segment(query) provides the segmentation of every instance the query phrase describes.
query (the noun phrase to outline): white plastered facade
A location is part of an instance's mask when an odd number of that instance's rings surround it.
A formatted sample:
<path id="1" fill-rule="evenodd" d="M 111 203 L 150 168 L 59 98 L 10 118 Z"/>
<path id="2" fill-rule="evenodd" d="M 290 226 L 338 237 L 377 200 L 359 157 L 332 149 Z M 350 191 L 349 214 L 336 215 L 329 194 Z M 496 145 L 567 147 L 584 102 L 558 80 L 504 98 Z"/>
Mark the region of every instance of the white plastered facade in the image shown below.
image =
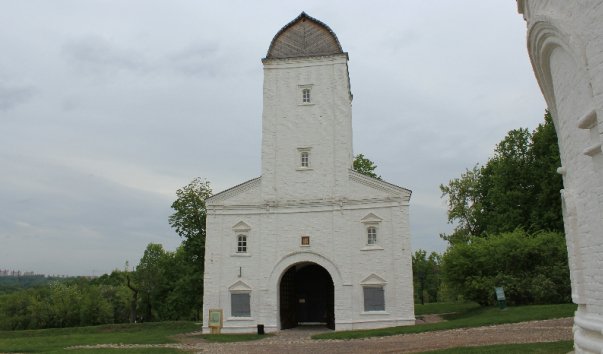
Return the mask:
<path id="1" fill-rule="evenodd" d="M 536 77 L 552 115 L 558 137 L 562 165 L 557 171 L 563 175 L 564 189 L 561 194 L 572 286 L 572 299 L 578 306 L 574 321 L 574 345 L 576 353 L 603 353 L 603 157 L 601 149 L 601 133 L 603 129 L 603 2 L 598 0 L 566 1 L 520 0 L 517 6 L 527 23 L 528 33 L 528 49 Z"/>
<path id="2" fill-rule="evenodd" d="M 409 223 L 410 190 L 353 171 L 351 96 L 346 53 L 337 52 L 326 55 L 309 55 L 285 58 L 271 57 L 270 53 L 263 61 L 264 71 L 262 143 L 262 175 L 207 199 L 207 230 L 204 285 L 204 331 L 208 331 L 207 312 L 211 309 L 222 309 L 224 314 L 222 333 L 253 332 L 260 323 L 269 332 L 281 329 L 279 284 L 284 273 L 295 264 L 315 264 L 325 269 L 333 280 L 334 324 L 336 330 L 383 327 L 415 324 L 414 312 Z M 381 286 L 384 292 L 384 309 L 380 311 L 364 311 L 363 290 L 367 286 Z M 250 314 L 244 317 L 232 316 L 231 294 L 250 293 Z M 275 36 L 303 21 L 309 21 L 333 42 L 338 40 L 327 26 L 303 13 Z M 376 228 L 376 242 L 370 245 L 367 239 L 368 227 Z M 239 235 L 246 237 L 246 252 L 239 252 Z M 305 152 L 308 157 L 308 166 L 303 166 L 300 155 Z M 310 102 L 303 102 L 305 88 L 310 90 Z M 301 243 L 303 236 L 308 236 L 308 246 Z"/>

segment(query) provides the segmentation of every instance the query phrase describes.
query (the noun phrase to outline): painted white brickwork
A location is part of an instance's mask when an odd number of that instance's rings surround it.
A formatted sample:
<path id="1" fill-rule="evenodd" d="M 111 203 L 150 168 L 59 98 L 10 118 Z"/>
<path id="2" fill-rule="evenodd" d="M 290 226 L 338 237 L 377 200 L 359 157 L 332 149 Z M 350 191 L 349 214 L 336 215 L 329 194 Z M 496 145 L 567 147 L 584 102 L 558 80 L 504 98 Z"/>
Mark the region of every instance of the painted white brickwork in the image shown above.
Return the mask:
<path id="1" fill-rule="evenodd" d="M 603 1 L 592 0 L 568 1 L 520 0 L 518 4 L 519 12 L 523 14 L 528 26 L 528 49 L 535 73 L 554 120 L 559 142 L 562 165 L 558 171 L 563 174 L 564 186 L 562 193 L 564 219 L 572 282 L 572 299 L 579 306 L 575 316 L 574 335 L 576 353 L 603 353 L 603 156 L 601 150 L 601 134 L 603 130 Z"/>
<path id="2" fill-rule="evenodd" d="M 303 14 L 277 34 L 264 64 L 264 95 L 262 161 L 262 176 L 216 195 L 207 201 L 208 208 L 204 287 L 204 331 L 208 331 L 207 313 L 209 309 L 220 308 L 224 311 L 224 332 L 252 332 L 262 323 L 267 331 L 280 330 L 279 287 L 282 275 L 293 265 L 310 262 L 319 265 L 327 270 L 334 283 L 334 307 L 335 329 L 340 330 L 415 324 L 414 316 L 409 219 L 409 190 L 351 171 L 353 157 L 352 146 L 351 96 L 346 52 L 280 58 L 271 53 L 288 53 L 288 47 L 273 48 L 279 37 L 302 21 L 311 21 L 312 26 L 327 37 L 321 50 L 337 49 L 338 41 L 327 26 Z M 385 311 L 364 312 L 363 285 L 381 282 L 384 289 Z M 230 296 L 233 289 L 250 292 L 251 317 L 232 317 Z M 367 225 L 377 226 L 377 244 L 367 245 Z M 240 233 L 247 236 L 247 253 L 237 253 L 237 237 Z M 300 157 L 302 151 L 309 152 L 309 165 L 302 168 Z M 303 102 L 303 89 L 310 89 L 311 103 Z M 310 245 L 301 245 L 301 236 L 310 236 Z"/>

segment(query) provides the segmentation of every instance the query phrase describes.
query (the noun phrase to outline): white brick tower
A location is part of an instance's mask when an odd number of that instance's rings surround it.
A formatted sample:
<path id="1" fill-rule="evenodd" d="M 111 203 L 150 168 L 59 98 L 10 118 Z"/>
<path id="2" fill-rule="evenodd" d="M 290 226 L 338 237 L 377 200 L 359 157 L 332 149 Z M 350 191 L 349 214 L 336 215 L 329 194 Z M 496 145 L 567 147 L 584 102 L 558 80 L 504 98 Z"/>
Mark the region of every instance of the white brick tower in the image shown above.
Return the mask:
<path id="1" fill-rule="evenodd" d="M 351 95 L 347 63 L 348 59 L 333 31 L 323 23 L 303 13 L 276 33 L 264 60 L 264 95 L 262 141 L 262 175 L 211 197 L 207 201 L 208 210 L 204 286 L 204 331 L 209 331 L 207 318 L 210 309 L 221 309 L 224 315 L 222 332 L 250 332 L 263 324 L 267 332 L 309 324 L 320 324 L 338 330 L 414 324 L 414 315 L 408 205 L 411 191 L 353 171 Z"/>

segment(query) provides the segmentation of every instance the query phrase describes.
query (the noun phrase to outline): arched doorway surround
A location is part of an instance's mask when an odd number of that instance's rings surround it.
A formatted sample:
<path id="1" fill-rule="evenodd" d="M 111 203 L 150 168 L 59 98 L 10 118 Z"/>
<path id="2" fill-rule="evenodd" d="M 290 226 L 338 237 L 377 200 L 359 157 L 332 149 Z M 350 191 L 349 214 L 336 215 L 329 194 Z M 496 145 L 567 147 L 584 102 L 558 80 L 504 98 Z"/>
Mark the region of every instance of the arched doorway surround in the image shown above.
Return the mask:
<path id="1" fill-rule="evenodd" d="M 330 329 L 334 329 L 334 288 L 332 279 L 326 269 L 314 263 L 308 262 L 304 262 L 295 264 L 288 268 L 281 278 L 279 286 L 279 316 L 282 330 L 295 327 L 299 325 L 324 325 Z"/>
<path id="2" fill-rule="evenodd" d="M 321 306 L 327 305 L 321 309 L 328 311 L 326 316 L 321 317 L 326 319 L 329 328 L 335 329 L 335 315 L 337 311 L 335 307 L 335 299 L 337 295 L 337 289 L 341 287 L 342 281 L 341 274 L 336 266 L 324 256 L 311 252 L 295 252 L 285 256 L 275 265 L 269 279 L 269 285 L 272 289 L 276 289 L 277 299 L 277 328 L 281 329 L 293 327 L 298 323 L 282 323 L 281 308 L 281 285 L 291 284 L 291 278 L 299 274 L 303 283 L 308 281 L 306 272 L 311 273 L 313 270 L 319 273 L 323 290 L 317 289 L 317 287 L 310 288 L 314 295 L 321 294 L 325 298 L 316 305 L 319 309 L 313 311 L 320 311 Z M 295 292 L 297 304 L 301 301 L 311 300 L 298 296 L 305 294 L 300 294 L 296 286 Z M 296 317 L 304 309 L 295 305 Z M 289 298 L 284 301 L 290 301 L 294 298 L 290 293 L 294 291 L 289 288 Z M 293 316 L 289 312 L 290 320 L 294 322 Z M 329 282 L 333 285 L 330 291 L 328 285 Z M 299 290 L 304 291 L 303 284 Z M 307 322 L 316 322 L 311 320 Z M 294 270 L 296 274 L 292 274 Z M 290 307 L 289 311 L 293 311 Z"/>

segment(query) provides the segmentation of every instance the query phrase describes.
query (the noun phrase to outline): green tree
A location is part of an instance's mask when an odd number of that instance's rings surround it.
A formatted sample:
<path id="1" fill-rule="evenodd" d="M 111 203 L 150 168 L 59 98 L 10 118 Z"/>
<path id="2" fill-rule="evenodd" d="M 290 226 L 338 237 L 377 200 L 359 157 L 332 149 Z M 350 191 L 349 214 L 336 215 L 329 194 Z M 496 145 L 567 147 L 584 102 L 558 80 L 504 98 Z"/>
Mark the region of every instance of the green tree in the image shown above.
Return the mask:
<path id="1" fill-rule="evenodd" d="M 511 231 L 518 227 L 528 229 L 530 222 L 529 218 L 534 194 L 534 185 L 538 182 L 534 178 L 534 168 L 530 147 L 531 133 L 526 129 L 516 129 L 509 132 L 505 138 L 496 146 L 494 155 L 481 170 L 480 190 L 481 194 L 481 210 L 483 231 L 491 234 Z"/>
<path id="2" fill-rule="evenodd" d="M 169 256 L 160 244 L 149 243 L 134 273 L 134 278 L 136 282 L 138 290 L 142 296 L 141 300 L 142 304 L 144 321 L 150 321 L 160 319 L 155 312 L 162 302 L 164 293 L 167 287 L 167 280 L 165 274 L 165 265 L 166 261 Z"/>
<path id="3" fill-rule="evenodd" d="M 69 284 L 58 282 L 50 283 L 50 292 L 48 300 L 48 305 L 51 309 L 52 313 L 51 327 L 71 327 L 79 325 L 80 321 L 80 306 L 82 294 L 78 286 L 74 284 Z"/>
<path id="4" fill-rule="evenodd" d="M 480 165 L 475 165 L 471 170 L 467 169 L 460 177 L 452 180 L 446 185 L 439 185 L 443 196 L 448 196 L 448 219 L 450 223 L 454 222 L 458 223 L 451 235 L 440 234 L 440 236 L 451 244 L 462 243 L 466 243 L 472 236 L 481 234 L 483 230 L 483 224 L 480 219 L 482 210 L 481 205 L 481 192 L 480 188 L 481 170 Z"/>
<path id="5" fill-rule="evenodd" d="M 563 184 L 561 175 L 557 173 L 557 168 L 561 165 L 557 137 L 550 113 L 547 111 L 545 115 L 545 122 L 537 127 L 532 136 L 532 140 L 531 151 L 533 156 L 534 172 L 534 180 L 537 181 L 534 186 L 534 194 L 533 207 L 530 212 L 530 230 L 554 230 L 563 232 L 564 228 L 562 215 L 559 211 L 561 210 L 561 200 L 559 192 L 563 188 Z"/>
<path id="6" fill-rule="evenodd" d="M 80 325 L 86 326 L 110 323 L 114 323 L 114 319 L 113 308 L 109 300 L 104 296 L 101 286 L 95 286 L 87 285 L 83 287 L 82 291 L 80 307 Z"/>
<path id="7" fill-rule="evenodd" d="M 98 279 L 92 280 L 84 278 L 73 278 L 44 284 L 0 296 L 0 329 L 10 330 L 19 329 L 31 329 L 96 325 L 98 324 L 126 322 L 128 318 L 128 290 L 123 284 L 117 285 L 107 284 L 103 282 L 115 281 L 113 277 L 106 275 Z"/>
<path id="8" fill-rule="evenodd" d="M 353 170 L 367 176 L 372 177 L 378 179 L 382 178 L 374 172 L 377 167 L 374 162 L 366 158 L 365 158 L 363 154 L 359 154 L 355 156 L 353 163 Z"/>
<path id="9" fill-rule="evenodd" d="M 427 295 L 427 302 L 434 302 L 438 300 L 438 294 L 440 286 L 440 267 L 441 257 L 438 253 L 433 252 L 427 256 L 427 251 L 419 249 L 412 256 L 413 280 L 415 292 L 415 302 L 425 303 L 425 298 Z"/>
<path id="10" fill-rule="evenodd" d="M 446 185 L 441 185 L 442 197 L 448 198 L 448 221 L 457 225 L 451 235 L 440 235 L 451 244 L 466 243 L 473 237 L 486 237 L 503 232 L 510 232 L 519 227 L 530 232 L 542 230 L 563 231 L 559 191 L 562 187 L 561 177 L 555 172 L 560 163 L 556 134 L 548 111 L 544 123 L 531 133 L 526 129 L 517 129 L 510 131 L 504 139 L 496 146 L 494 154 L 484 166 L 475 165 L 472 170 L 468 170 L 458 178 L 452 180 Z"/>
<path id="11" fill-rule="evenodd" d="M 449 247 L 442 259 L 442 273 L 447 284 L 466 299 L 485 305 L 491 305 L 495 303 L 494 286 L 503 286 L 508 302 L 513 305 L 569 302 L 571 293 L 565 241 L 563 234 L 558 232 L 539 232 L 531 234 L 519 229 L 513 232 L 493 235 L 487 238 L 477 238 L 466 244 L 457 244 Z"/>
<path id="12" fill-rule="evenodd" d="M 206 230 L 206 211 L 205 200 L 213 194 L 209 182 L 200 178 L 196 178 L 186 186 L 176 191 L 177 198 L 170 207 L 176 211 L 169 218 L 169 223 L 183 239 L 182 249 L 177 256 L 184 280 L 179 284 L 180 290 L 190 296 L 188 303 L 194 314 L 194 319 L 199 319 L 202 308 L 203 280 Z"/>

